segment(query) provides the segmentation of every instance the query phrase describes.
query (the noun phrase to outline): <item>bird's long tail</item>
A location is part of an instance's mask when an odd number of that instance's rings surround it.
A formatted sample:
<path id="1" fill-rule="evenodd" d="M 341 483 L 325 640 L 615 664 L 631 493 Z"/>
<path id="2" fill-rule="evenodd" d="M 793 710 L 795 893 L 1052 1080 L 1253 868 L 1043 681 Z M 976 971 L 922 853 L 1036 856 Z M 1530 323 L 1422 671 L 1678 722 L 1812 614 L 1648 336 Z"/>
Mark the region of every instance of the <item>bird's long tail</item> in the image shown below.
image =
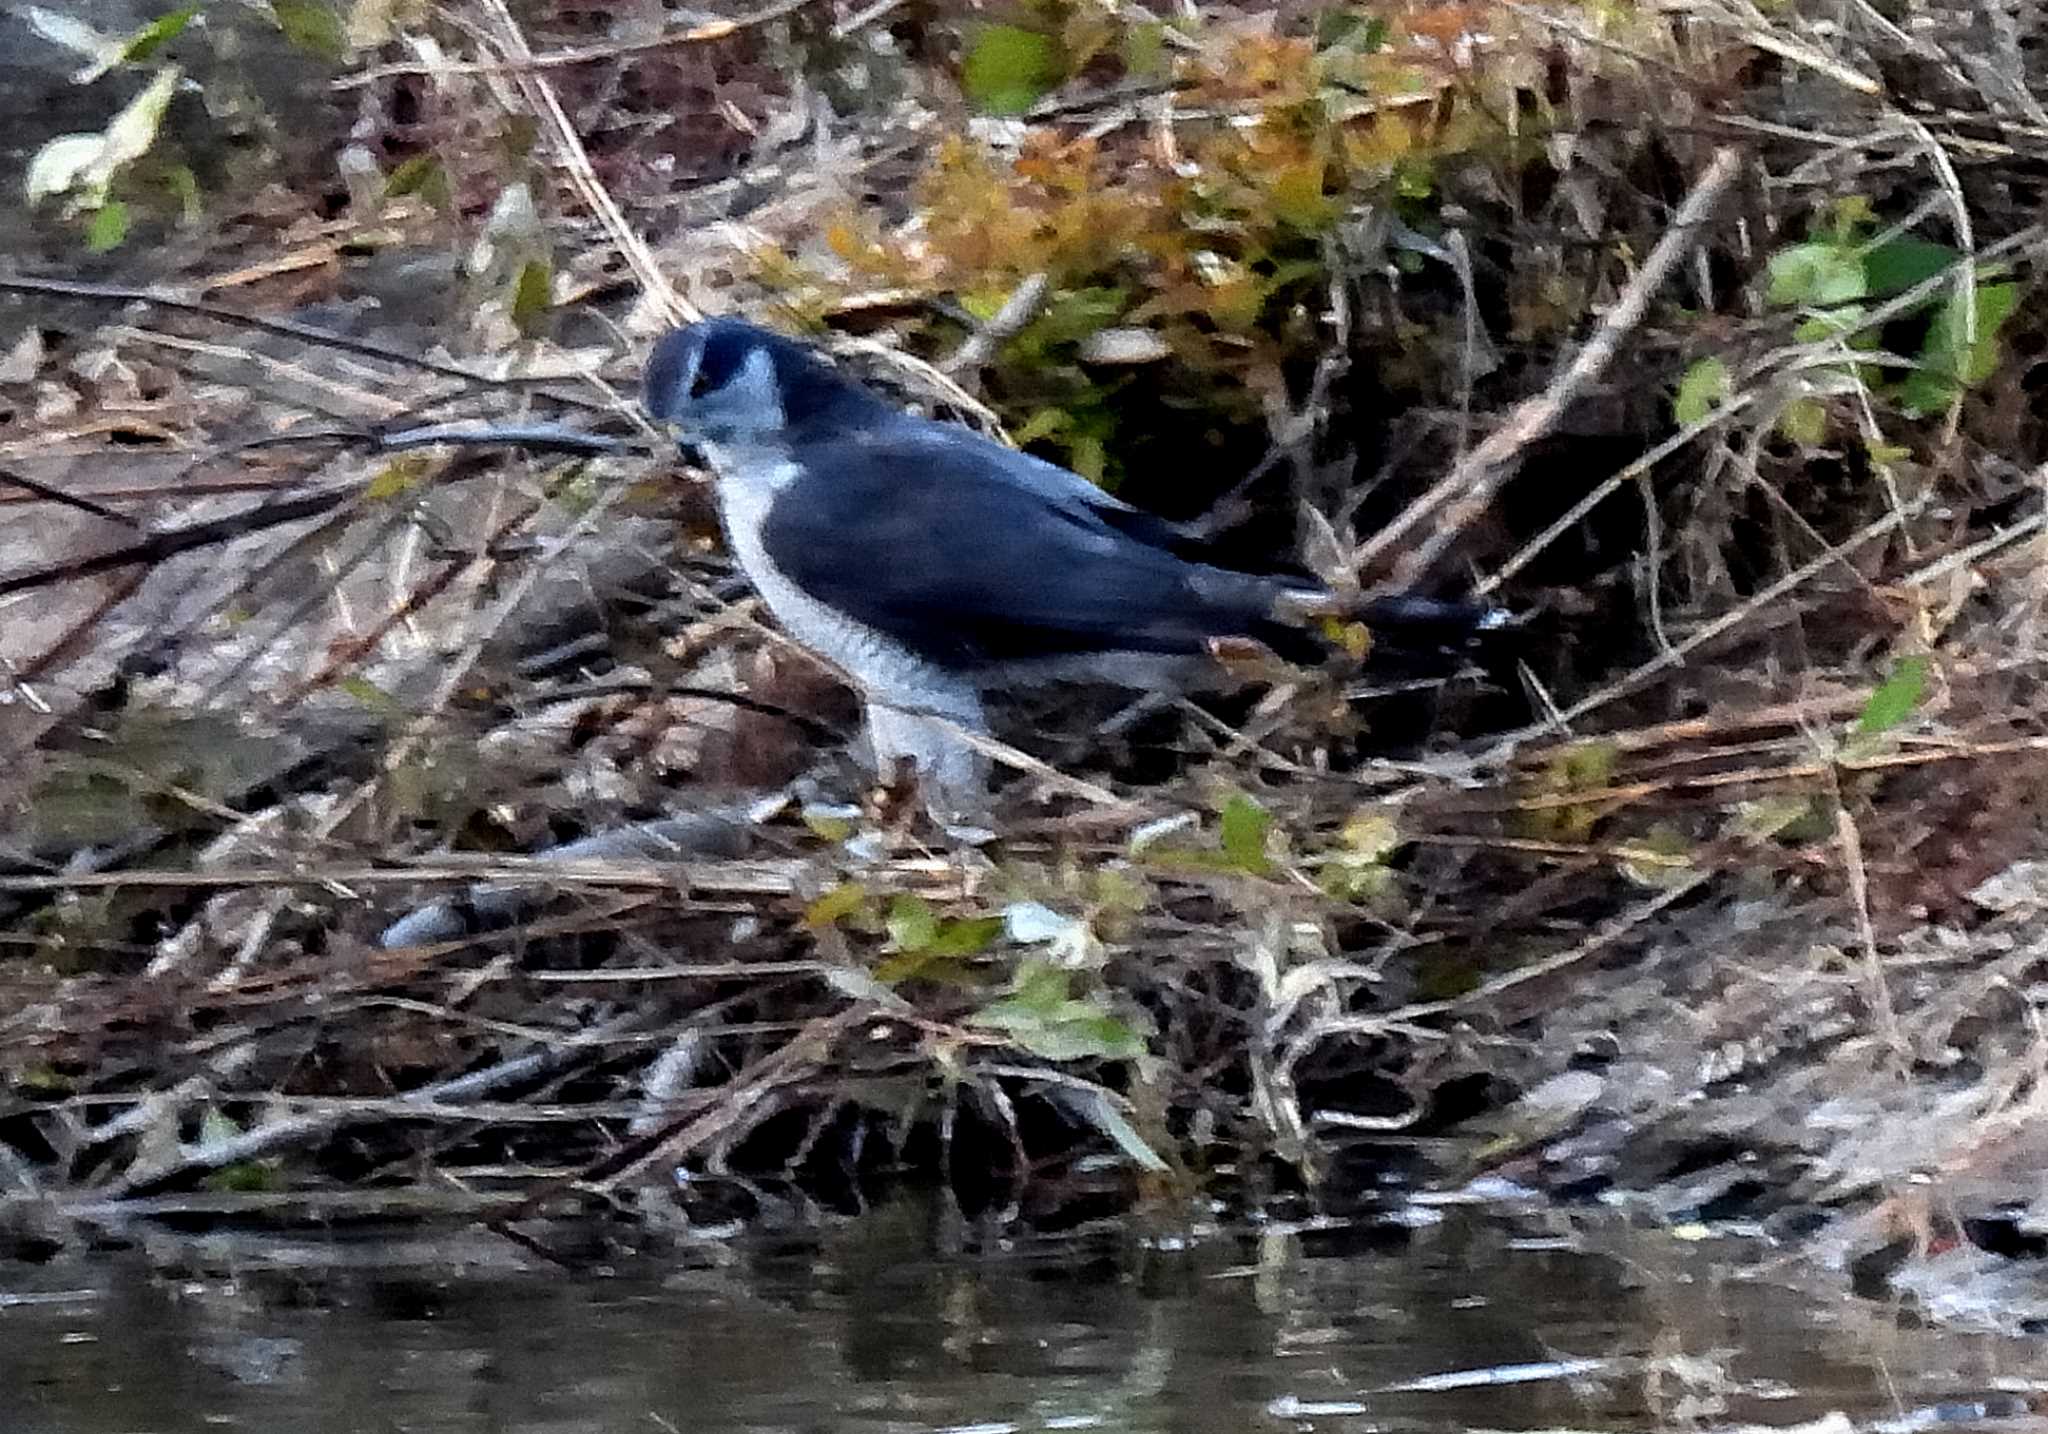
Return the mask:
<path id="1" fill-rule="evenodd" d="M 1326 588 L 1288 586 L 1275 600 L 1276 617 L 1303 623 L 1331 619 L 1360 622 L 1373 631 L 1408 647 L 1431 645 L 1456 647 L 1511 626 L 1514 620 L 1509 611 L 1472 599 L 1444 599 L 1411 594 L 1368 596 L 1345 595 Z"/>

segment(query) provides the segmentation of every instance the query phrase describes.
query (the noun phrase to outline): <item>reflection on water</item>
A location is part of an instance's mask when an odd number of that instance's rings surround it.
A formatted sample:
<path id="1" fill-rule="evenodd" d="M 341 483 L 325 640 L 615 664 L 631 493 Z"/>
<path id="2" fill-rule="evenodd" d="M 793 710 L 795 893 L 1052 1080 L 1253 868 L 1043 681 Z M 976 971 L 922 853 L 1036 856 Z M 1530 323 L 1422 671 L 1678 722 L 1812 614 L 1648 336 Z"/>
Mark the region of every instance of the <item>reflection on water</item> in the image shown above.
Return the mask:
<path id="1" fill-rule="evenodd" d="M 660 1268 L 580 1277 L 528 1264 L 515 1248 L 484 1234 L 251 1244 L 146 1237 L 143 1248 L 0 1268 L 0 1425 L 12 1434 L 52 1431 L 564 1431 L 1289 1430 L 1630 1429 L 1797 1422 L 1839 1409 L 1860 1422 L 2048 1377 L 2048 1353 L 2028 1342 L 1903 1328 L 1895 1312 L 1843 1299 L 1813 1300 L 1741 1273 L 1759 1254 L 1734 1241 L 1691 1247 L 1654 1232 L 1603 1232 L 1584 1249 L 1560 1216 L 1548 1231 L 1463 1211 L 1417 1229 L 1211 1236 L 1171 1250 L 1131 1235 L 941 1255 L 932 1211 L 906 1204 L 804 1237 L 763 1237 Z M 1445 1374 L 1569 1359 L 1574 1369 L 1521 1371 L 1531 1382 L 1465 1387 Z"/>

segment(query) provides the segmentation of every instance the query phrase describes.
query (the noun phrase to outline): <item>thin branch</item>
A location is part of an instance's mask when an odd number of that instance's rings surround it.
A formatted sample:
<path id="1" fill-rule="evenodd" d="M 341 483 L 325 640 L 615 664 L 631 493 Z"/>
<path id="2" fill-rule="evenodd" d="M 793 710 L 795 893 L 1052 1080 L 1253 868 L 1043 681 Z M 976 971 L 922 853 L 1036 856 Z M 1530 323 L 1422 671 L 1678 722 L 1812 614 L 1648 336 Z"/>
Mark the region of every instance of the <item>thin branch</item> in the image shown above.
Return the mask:
<path id="1" fill-rule="evenodd" d="M 168 529 L 131 544 L 92 555 L 45 564 L 0 577 L 0 596 L 140 565 L 153 565 L 186 552 L 229 541 L 260 531 L 324 514 L 360 496 L 363 485 L 354 482 L 291 498 L 280 498 L 227 516 Z"/>
<path id="2" fill-rule="evenodd" d="M 70 493 L 41 481 L 7 469 L 0 469 L 0 482 L 13 485 L 36 497 L 78 510 L 131 530 L 140 527 L 138 520 L 105 506 L 91 498 Z"/>
<path id="3" fill-rule="evenodd" d="M 337 351 L 396 364 L 479 387 L 512 386 L 526 382 L 495 379 L 455 365 L 440 363 L 382 344 L 350 337 L 296 321 L 251 314 L 231 307 L 195 300 L 160 290 L 68 280 L 0 275 L 0 292 L 71 298 L 102 304 L 140 304 L 172 312 L 183 313 L 307 343 Z"/>
<path id="4" fill-rule="evenodd" d="M 1524 402 L 1453 470 L 1359 548 L 1352 560 L 1352 570 L 1362 572 L 1429 518 L 1444 510 L 1432 537 L 1397 562 L 1390 589 L 1410 588 L 1469 524 L 1473 523 L 1516 470 L 1518 457 L 1528 445 L 1550 432 L 1572 402 L 1613 362 L 1623 338 L 1642 322 L 1654 293 L 1698 242 L 1701 230 L 1736 178 L 1743 152 L 1732 146 L 1717 151 L 1703 176 L 1681 206 L 1673 222 L 1604 319 L 1593 338 L 1543 393 Z"/>
<path id="5" fill-rule="evenodd" d="M 632 270 L 646 297 L 673 323 L 693 322 L 703 316 L 698 308 L 676 292 L 658 266 L 652 252 L 636 226 L 630 222 L 596 173 L 576 126 L 563 107 L 553 86 L 538 73 L 518 73 L 515 78 L 519 89 L 548 132 L 561 165 Z M 515 64 L 529 67 L 536 60 L 519 24 L 505 0 L 480 0 L 481 7 L 497 21 L 502 45 Z M 732 33 L 740 22 L 718 21 L 712 27 L 727 26 L 721 33 Z"/>
<path id="6" fill-rule="evenodd" d="M 747 16 L 714 19 L 640 39 L 593 44 L 527 54 L 512 60 L 434 63 L 408 62 L 377 66 L 333 81 L 332 88 L 343 92 L 387 79 L 411 76 L 522 75 L 621 58 L 681 46 L 719 41 L 793 15 L 818 0 L 781 0 Z"/>
<path id="7" fill-rule="evenodd" d="M 178 1150 L 174 1156 L 160 1164 L 136 1166 L 93 1193 L 92 1203 L 120 1200 L 161 1190 L 235 1165 L 303 1148 L 349 1127 L 373 1119 L 381 1123 L 393 1118 L 389 1106 L 384 1111 L 331 1109 L 293 1115 L 265 1122 L 236 1136 Z M 592 1031 L 579 1032 L 579 1045 L 543 1048 L 484 1069 L 430 1085 L 399 1099 L 398 1104 L 415 1103 L 430 1110 L 535 1079 L 589 1056 L 589 1037 L 626 1030 L 638 1018 L 637 1014 Z"/>

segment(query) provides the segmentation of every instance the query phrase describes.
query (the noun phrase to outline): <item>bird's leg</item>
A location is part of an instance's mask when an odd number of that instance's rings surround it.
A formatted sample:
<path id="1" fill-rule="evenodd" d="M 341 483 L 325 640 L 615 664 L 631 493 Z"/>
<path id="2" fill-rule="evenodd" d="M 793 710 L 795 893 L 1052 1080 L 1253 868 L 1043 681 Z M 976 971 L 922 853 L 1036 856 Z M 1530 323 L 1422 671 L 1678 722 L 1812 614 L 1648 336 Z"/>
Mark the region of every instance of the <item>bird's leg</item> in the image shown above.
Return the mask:
<path id="1" fill-rule="evenodd" d="M 945 692 L 924 692 L 892 702 L 875 696 L 867 703 L 868 735 L 876 771 L 887 778 L 900 759 L 908 759 L 915 768 L 926 804 L 942 823 L 984 814 L 988 806 L 989 762 L 983 753 L 953 730 L 954 725 L 976 734 L 988 731 L 979 694 L 965 687 Z"/>

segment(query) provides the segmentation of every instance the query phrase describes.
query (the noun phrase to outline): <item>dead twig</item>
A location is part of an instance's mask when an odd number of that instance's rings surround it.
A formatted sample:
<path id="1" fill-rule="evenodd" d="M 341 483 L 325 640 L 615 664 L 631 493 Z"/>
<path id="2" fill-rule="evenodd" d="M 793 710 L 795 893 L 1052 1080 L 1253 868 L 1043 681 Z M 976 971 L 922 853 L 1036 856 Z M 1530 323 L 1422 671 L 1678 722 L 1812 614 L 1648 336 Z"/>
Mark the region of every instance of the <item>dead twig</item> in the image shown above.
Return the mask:
<path id="1" fill-rule="evenodd" d="M 671 323 L 693 322 L 703 316 L 700 310 L 674 290 L 657 264 L 650 248 L 599 178 L 579 134 L 552 85 L 536 71 L 525 67 L 515 72 L 516 83 L 531 109 L 547 130 L 560 163 L 633 272 L 646 297 Z M 499 41 L 516 66 L 533 67 L 536 58 L 525 38 L 523 30 L 504 0 L 480 0 L 481 7 L 494 18 L 499 30 Z M 729 34 L 739 27 L 739 22 L 721 21 L 704 28 L 726 27 L 720 34 Z M 793 9 L 795 5 L 786 0 L 784 8 Z"/>
<path id="2" fill-rule="evenodd" d="M 391 1119 L 390 1105 L 381 1110 L 333 1109 L 306 1112 L 263 1123 L 239 1135 L 193 1147 L 182 1145 L 172 1157 L 158 1164 L 137 1164 L 119 1177 L 94 1191 L 89 1203 L 117 1201 L 152 1193 L 235 1165 L 306 1147 L 353 1124 L 372 1119 Z M 429 1110 L 534 1080 L 588 1054 L 587 1042 L 575 1046 L 543 1048 L 478 1071 L 431 1085 L 400 1099 L 398 1104 L 415 1103 Z M 617 1033 L 628 1028 L 639 1017 L 619 1018 L 599 1031 Z M 599 1032 L 578 1032 L 585 1038 Z"/>
<path id="3" fill-rule="evenodd" d="M 1441 480 L 1358 548 L 1351 560 L 1352 571 L 1362 573 L 1420 525 L 1444 509 L 1430 538 L 1397 561 L 1392 578 L 1377 591 L 1411 589 L 1463 530 L 1475 521 L 1516 470 L 1516 459 L 1528 445 L 1547 434 L 1578 395 L 1612 363 L 1623 338 L 1642 322 L 1654 293 L 1697 243 L 1701 230 L 1732 184 L 1740 168 L 1742 151 L 1730 146 L 1718 150 L 1667 230 L 1584 348 L 1544 392 L 1524 402 Z"/>
<path id="4" fill-rule="evenodd" d="M 1903 510 L 1895 510 L 1865 526 L 1842 544 L 1832 546 L 1767 586 L 1744 603 L 1703 626 L 1680 642 L 1557 714 L 1562 722 L 1570 723 L 1640 688 L 1658 673 L 1682 665 L 1687 656 L 1762 612 L 1774 608 L 1780 601 L 1831 564 L 1872 541 L 1891 534 L 1928 505 L 1924 497 Z M 1530 737 L 1548 734 L 1553 729 L 1547 724 L 1513 733 L 1493 748 L 1495 757 L 1505 757 Z"/>
<path id="5" fill-rule="evenodd" d="M 611 1156 L 586 1170 L 574 1183 L 605 1192 L 640 1177 L 664 1163 L 679 1162 L 689 1152 L 747 1122 L 754 1106 L 767 1103 L 778 1089 L 810 1077 L 820 1069 L 840 1039 L 885 1013 L 865 1001 L 807 1022 L 796 1035 L 720 1086 L 693 1093 L 689 1111 L 630 1143 Z M 538 1191 L 521 1210 L 536 1209 L 553 1190 Z"/>
<path id="6" fill-rule="evenodd" d="M 0 596 L 132 567 L 153 565 L 186 552 L 231 541 L 253 533 L 327 513 L 361 497 L 362 485 L 350 483 L 294 497 L 276 499 L 225 517 L 193 523 L 155 533 L 135 543 L 80 558 L 67 559 L 0 576 Z"/>
<path id="7" fill-rule="evenodd" d="M 1042 307 L 1049 288 L 1048 275 L 1036 272 L 1022 280 L 993 316 L 975 329 L 959 347 L 937 367 L 949 375 L 980 368 L 987 363 L 1001 346 L 1029 323 Z"/>
<path id="8" fill-rule="evenodd" d="M 481 388 L 519 386 L 528 381 L 496 379 L 469 369 L 424 358 L 387 345 L 342 335 L 293 320 L 272 318 L 153 289 L 66 280 L 0 275 L 0 292 L 76 299 L 105 304 L 136 304 L 186 314 L 294 340 L 359 357 L 376 359 Z"/>
<path id="9" fill-rule="evenodd" d="M 447 77 L 472 75 L 517 76 L 629 57 L 675 47 L 720 41 L 793 15 L 818 0 L 780 0 L 748 15 L 710 20 L 640 39 L 616 41 L 537 52 L 501 61 L 443 62 L 435 63 L 407 62 L 376 66 L 332 81 L 332 89 L 346 92 L 388 79 L 412 76 Z"/>

